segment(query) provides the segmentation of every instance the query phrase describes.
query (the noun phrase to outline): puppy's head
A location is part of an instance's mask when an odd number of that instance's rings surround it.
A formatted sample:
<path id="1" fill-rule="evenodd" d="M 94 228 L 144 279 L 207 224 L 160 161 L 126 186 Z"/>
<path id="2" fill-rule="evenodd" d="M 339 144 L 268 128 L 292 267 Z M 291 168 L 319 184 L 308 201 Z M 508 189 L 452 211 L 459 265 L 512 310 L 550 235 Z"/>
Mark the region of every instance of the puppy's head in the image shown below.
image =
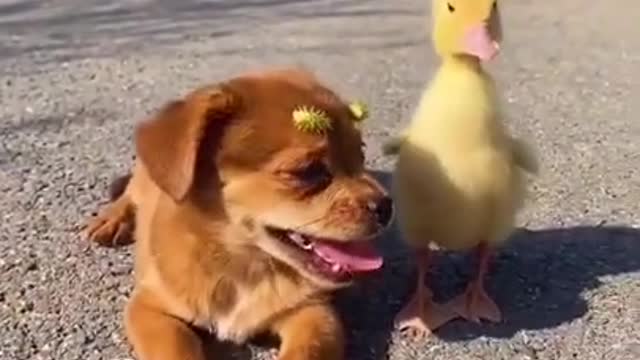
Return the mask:
<path id="1" fill-rule="evenodd" d="M 355 274 L 379 269 L 383 262 L 370 241 L 390 224 L 393 211 L 392 201 L 379 183 L 365 172 L 362 137 L 356 126 L 357 114 L 333 92 L 322 85 L 308 72 L 290 69 L 244 75 L 214 86 L 201 88 L 168 105 L 153 119 L 140 125 L 135 136 L 138 156 L 157 185 L 172 198 L 178 206 L 187 206 L 196 210 L 200 218 L 219 226 L 221 220 L 235 234 L 210 241 L 222 241 L 231 248 L 253 247 L 288 265 L 321 287 L 330 288 L 348 284 Z M 294 122 L 296 110 L 307 109 L 322 116 L 326 126 L 318 131 L 305 131 Z"/>

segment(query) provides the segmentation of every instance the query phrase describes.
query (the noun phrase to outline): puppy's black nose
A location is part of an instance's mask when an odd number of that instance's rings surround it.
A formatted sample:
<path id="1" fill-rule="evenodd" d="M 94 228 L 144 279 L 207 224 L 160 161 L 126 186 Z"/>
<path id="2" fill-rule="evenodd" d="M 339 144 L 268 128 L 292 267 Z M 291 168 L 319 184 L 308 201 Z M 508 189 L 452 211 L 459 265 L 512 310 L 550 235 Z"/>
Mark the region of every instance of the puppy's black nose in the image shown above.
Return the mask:
<path id="1" fill-rule="evenodd" d="M 386 195 L 375 202 L 371 201 L 369 208 L 375 215 L 378 222 L 381 226 L 387 226 L 391 220 L 393 215 L 393 202 L 391 198 Z"/>

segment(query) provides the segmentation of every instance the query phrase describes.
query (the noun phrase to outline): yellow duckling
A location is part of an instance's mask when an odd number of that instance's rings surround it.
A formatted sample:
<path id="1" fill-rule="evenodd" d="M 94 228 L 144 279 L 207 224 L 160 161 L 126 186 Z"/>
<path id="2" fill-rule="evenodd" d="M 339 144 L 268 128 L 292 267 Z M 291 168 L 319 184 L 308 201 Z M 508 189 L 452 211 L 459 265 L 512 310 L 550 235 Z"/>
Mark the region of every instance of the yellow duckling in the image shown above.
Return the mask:
<path id="1" fill-rule="evenodd" d="M 397 208 L 397 218 L 404 239 L 415 251 L 418 273 L 417 287 L 411 299 L 395 318 L 401 330 L 409 330 L 416 336 L 423 336 L 445 323 L 459 316 L 476 322 L 482 319 L 498 322 L 502 320 L 500 310 L 484 290 L 483 282 L 493 250 L 508 238 L 514 226 L 516 212 L 522 206 L 525 195 L 525 172 L 537 173 L 537 161 L 525 143 L 510 136 L 503 125 L 494 83 L 489 74 L 482 69 L 481 62 L 491 60 L 499 51 L 498 43 L 501 39 L 501 26 L 496 0 L 433 0 L 433 44 L 443 62 L 422 97 L 411 124 L 401 135 L 388 141 L 384 147 L 384 153 L 398 155 L 392 186 Z M 434 302 L 424 280 L 430 261 L 431 245 L 454 251 L 475 248 L 478 256 L 477 269 L 465 292 L 446 305 L 440 305 Z"/>

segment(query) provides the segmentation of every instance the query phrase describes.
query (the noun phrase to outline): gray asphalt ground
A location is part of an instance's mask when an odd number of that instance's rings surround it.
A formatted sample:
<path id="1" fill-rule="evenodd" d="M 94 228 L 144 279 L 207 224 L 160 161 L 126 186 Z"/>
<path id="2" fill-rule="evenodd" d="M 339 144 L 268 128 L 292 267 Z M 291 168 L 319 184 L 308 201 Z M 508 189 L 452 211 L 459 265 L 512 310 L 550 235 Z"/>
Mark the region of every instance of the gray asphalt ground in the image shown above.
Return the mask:
<path id="1" fill-rule="evenodd" d="M 105 199 L 108 182 L 128 169 L 132 155 L 131 135 L 134 124 L 161 104 L 197 86 L 264 65 L 306 64 L 347 97 L 366 99 L 373 111 L 366 130 L 369 164 L 387 182 L 393 161 L 380 156 L 380 141 L 407 123 L 420 93 L 436 64 L 427 37 L 427 0 L 341 0 L 294 1 L 280 0 L 175 1 L 123 0 L 0 0 L 0 359 L 121 360 L 132 358 L 121 329 L 121 310 L 131 287 L 131 248 L 105 249 L 89 245 L 74 229 Z M 411 290 L 414 275 L 395 229 L 379 242 L 387 255 L 385 274 L 339 296 L 337 303 L 352 331 L 349 352 L 351 360 L 385 359 L 482 360 L 640 360 L 640 74 L 640 8 L 635 0 L 562 0 L 552 1 L 501 1 L 506 39 L 502 56 L 490 67 L 502 87 L 509 109 L 509 126 L 538 146 L 544 170 L 533 184 L 533 199 L 521 217 L 519 230 L 497 260 L 488 287 L 506 313 L 504 323 L 495 326 L 452 322 L 427 341 L 410 342 L 392 330 L 391 320 Z M 471 269 L 465 254 L 443 254 L 434 273 L 437 296 L 443 300 L 461 289 Z M 271 359 L 275 353 L 263 344 L 233 350 L 237 359 Z"/>

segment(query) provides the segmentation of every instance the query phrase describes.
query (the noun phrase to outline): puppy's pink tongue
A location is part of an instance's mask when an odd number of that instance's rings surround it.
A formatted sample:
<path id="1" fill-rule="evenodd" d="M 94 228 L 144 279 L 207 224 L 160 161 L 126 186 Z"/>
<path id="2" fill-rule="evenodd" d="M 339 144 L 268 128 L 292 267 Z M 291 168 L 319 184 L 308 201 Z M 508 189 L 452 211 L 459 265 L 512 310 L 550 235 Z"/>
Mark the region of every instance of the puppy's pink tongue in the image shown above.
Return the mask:
<path id="1" fill-rule="evenodd" d="M 470 28 L 465 35 L 464 40 L 464 48 L 465 52 L 478 58 L 483 61 L 487 61 L 493 59 L 499 51 L 499 46 L 497 42 L 493 40 L 489 32 L 488 28 L 484 23 Z"/>
<path id="2" fill-rule="evenodd" d="M 378 253 L 376 249 L 368 242 L 362 242 L 344 243 L 317 241 L 314 246 L 314 251 L 320 256 L 331 260 L 335 263 L 339 264 L 355 272 L 361 272 L 377 270 L 383 265 L 383 259 Z"/>

